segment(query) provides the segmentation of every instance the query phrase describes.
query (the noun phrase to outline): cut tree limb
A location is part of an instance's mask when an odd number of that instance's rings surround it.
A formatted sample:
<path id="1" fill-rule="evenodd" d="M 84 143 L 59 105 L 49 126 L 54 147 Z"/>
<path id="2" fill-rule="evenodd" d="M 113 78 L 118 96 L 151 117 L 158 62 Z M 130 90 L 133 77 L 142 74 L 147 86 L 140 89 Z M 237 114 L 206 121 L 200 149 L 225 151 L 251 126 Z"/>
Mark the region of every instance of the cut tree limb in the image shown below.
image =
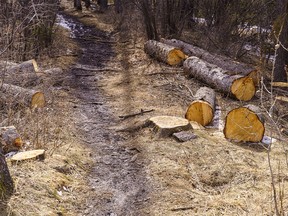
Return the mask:
<path id="1" fill-rule="evenodd" d="M 182 41 L 181 40 L 173 39 L 166 39 L 162 38 L 161 41 L 162 42 L 169 45 L 176 47 L 182 50 L 186 55 L 191 56 L 195 56 L 219 67 L 224 69 L 229 75 L 240 75 L 247 76 L 252 78 L 255 86 L 258 86 L 260 79 L 260 71 L 253 67 L 243 63 L 234 60 L 228 57 L 215 54 L 212 54 L 205 50 L 198 47 Z"/>
<path id="2" fill-rule="evenodd" d="M 22 87 L 25 86 L 30 86 L 37 85 L 39 82 L 38 76 L 37 76 L 36 72 L 40 71 L 39 70 L 36 62 L 33 58 L 32 60 L 26 61 L 19 64 L 5 67 L 1 67 L 0 74 L 0 78 L 6 83 L 17 85 Z"/>
<path id="3" fill-rule="evenodd" d="M 144 115 L 142 114 L 152 112 L 155 110 L 153 109 L 149 110 L 145 110 L 141 109 L 140 112 L 132 114 L 122 116 L 118 116 L 120 117 L 118 118 L 125 119 L 137 116 L 138 115 Z"/>
<path id="4" fill-rule="evenodd" d="M 224 130 L 224 134 L 226 138 L 237 142 L 260 142 L 263 138 L 265 130 L 264 123 L 264 119 L 262 115 L 259 107 L 252 105 L 249 105 L 241 107 L 231 110 L 226 117 Z"/>
<path id="5" fill-rule="evenodd" d="M 3 152 L 5 154 L 11 151 L 18 150 L 22 147 L 23 143 L 21 137 L 18 132 L 14 126 L 9 126 L 7 127 L 0 127 L 0 136 L 2 140 Z"/>
<path id="6" fill-rule="evenodd" d="M 176 65 L 180 65 L 182 64 L 184 59 L 186 59 L 186 56 L 181 50 L 174 47 L 157 41 L 151 40 L 150 40 L 145 43 L 144 48 L 145 52 L 150 55 L 150 56 L 168 64 L 172 66 Z"/>
<path id="7" fill-rule="evenodd" d="M 194 97 L 194 101 L 190 104 L 186 112 L 185 117 L 187 119 L 190 121 L 195 121 L 204 126 L 208 125 L 212 120 L 214 115 L 216 95 L 214 90 L 210 88 L 206 87 L 201 87 L 196 93 Z"/>
<path id="8" fill-rule="evenodd" d="M 45 98 L 44 94 L 40 91 L 33 90 L 24 88 L 17 86 L 3 83 L 0 87 L 0 100 L 6 103 L 7 104 L 16 105 L 14 104 L 19 104 L 28 107 L 32 109 L 37 108 L 43 108 L 45 105 Z"/>
<path id="9" fill-rule="evenodd" d="M 172 116 L 157 116 L 149 119 L 148 122 L 154 126 L 154 130 L 158 133 L 160 137 L 166 137 L 170 136 L 174 133 L 182 131 L 186 131 L 190 129 L 192 129 L 192 127 L 188 120 L 184 118 Z"/>
<path id="10" fill-rule="evenodd" d="M 252 78 L 246 76 L 238 75 L 230 75 L 226 73 L 227 71 L 217 66 L 210 63 L 204 61 L 197 57 L 190 57 L 184 61 L 184 71 L 189 75 L 200 80 L 213 87 L 223 92 L 240 100 L 244 101 L 248 101 L 254 96 L 256 91 L 254 83 Z"/>

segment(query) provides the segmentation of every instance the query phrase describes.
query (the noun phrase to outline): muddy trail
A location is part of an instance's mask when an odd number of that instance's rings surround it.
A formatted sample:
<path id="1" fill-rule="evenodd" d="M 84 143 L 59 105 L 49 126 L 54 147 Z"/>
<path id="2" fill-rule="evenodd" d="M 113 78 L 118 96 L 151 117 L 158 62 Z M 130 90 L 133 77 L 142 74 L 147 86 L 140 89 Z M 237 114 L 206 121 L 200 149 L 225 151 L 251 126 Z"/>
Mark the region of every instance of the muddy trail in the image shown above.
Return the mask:
<path id="1" fill-rule="evenodd" d="M 87 203 L 82 206 L 83 215 L 137 215 L 145 201 L 148 193 L 145 176 L 144 166 L 138 159 L 135 163 L 135 155 L 140 154 L 137 148 L 125 145 L 126 139 L 112 129 L 119 120 L 118 116 L 113 116 L 113 107 L 109 107 L 109 101 L 113 100 L 113 97 L 107 97 L 103 91 L 99 82 L 109 76 L 113 76 L 113 73 L 121 73 L 122 71 L 113 71 L 109 65 L 111 62 L 115 61 L 116 54 L 113 47 L 115 38 L 110 34 L 90 26 L 85 25 L 75 18 L 66 14 L 61 14 L 64 18 L 72 30 L 71 35 L 80 47 L 82 51 L 75 65 L 71 66 L 69 73 L 70 78 L 68 83 L 69 93 L 74 102 L 74 118 L 76 123 L 78 134 L 78 138 L 91 148 L 93 152 L 93 159 L 95 163 L 91 172 L 89 182 L 91 190 L 87 196 Z"/>

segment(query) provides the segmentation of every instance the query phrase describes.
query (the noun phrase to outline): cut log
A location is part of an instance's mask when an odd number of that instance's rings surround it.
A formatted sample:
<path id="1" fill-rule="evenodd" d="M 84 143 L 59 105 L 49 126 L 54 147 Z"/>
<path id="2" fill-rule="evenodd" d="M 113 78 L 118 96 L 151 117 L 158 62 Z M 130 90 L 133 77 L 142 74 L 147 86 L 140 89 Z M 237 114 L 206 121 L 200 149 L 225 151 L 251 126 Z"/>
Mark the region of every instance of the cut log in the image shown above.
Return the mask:
<path id="1" fill-rule="evenodd" d="M 247 101 L 251 99 L 255 94 L 256 89 L 254 84 L 252 78 L 246 76 L 238 75 L 230 75 L 226 73 L 227 71 L 217 66 L 202 60 L 197 57 L 188 57 L 184 62 L 184 71 L 189 75 L 196 78 L 217 89 L 221 91 L 242 101 Z"/>
<path id="2" fill-rule="evenodd" d="M 12 194 L 14 190 L 14 186 L 13 181 L 10 174 L 6 161 L 4 154 L 2 152 L 2 147 L 0 142 L 0 201 L 0 211 L 3 206 L 1 206 L 1 204 L 3 205 L 4 201 L 6 201 Z M 3 213 L 2 210 L 1 213 Z"/>
<path id="3" fill-rule="evenodd" d="M 173 39 L 163 39 L 162 37 L 161 42 L 175 47 L 181 49 L 186 55 L 191 56 L 195 56 L 219 67 L 224 69 L 228 75 L 240 75 L 247 76 L 252 78 L 255 86 L 259 86 L 260 76 L 260 71 L 253 67 L 243 63 L 234 60 L 228 57 L 215 54 L 212 54 L 205 50 L 198 47 L 182 41 L 181 40 Z"/>
<path id="4" fill-rule="evenodd" d="M 252 105 L 249 105 L 242 107 L 231 110 L 226 117 L 224 130 L 224 134 L 226 138 L 237 142 L 260 142 L 263 138 L 265 130 L 264 123 L 264 119 L 262 115 L 259 107 Z"/>
<path id="5" fill-rule="evenodd" d="M 0 75 L 0 76 L 5 83 L 16 85 L 23 87 L 30 86 L 34 86 L 38 84 L 40 82 L 36 73 L 37 72 L 39 71 L 36 61 L 34 59 L 32 60 L 27 61 L 20 63 L 22 64 L 12 65 L 10 64 L 3 68 L 1 66 Z"/>
<path id="6" fill-rule="evenodd" d="M 5 154 L 11 151 L 19 150 L 22 147 L 23 143 L 21 137 L 18 132 L 14 126 L 10 126 L 8 127 L 0 127 L 0 136 L 2 140 L 3 152 Z"/>
<path id="7" fill-rule="evenodd" d="M 151 57 L 155 58 L 160 61 L 164 62 L 172 66 L 176 65 L 180 65 L 182 64 L 184 59 L 186 59 L 186 56 L 181 50 L 174 47 L 157 41 L 151 40 L 150 40 L 145 43 L 144 48 L 145 52 L 151 56 Z"/>
<path id="8" fill-rule="evenodd" d="M 20 152 L 16 154 L 11 157 L 11 162 L 13 163 L 22 161 L 32 159 L 44 160 L 45 158 L 45 150 L 41 149 L 37 150 L 34 150 L 22 152 Z"/>
<path id="9" fill-rule="evenodd" d="M 40 91 L 33 90 L 24 88 L 17 86 L 3 83 L 1 87 L 0 88 L 0 100 L 6 103 L 6 104 L 15 105 L 15 104 L 22 105 L 28 107 L 32 109 L 37 108 L 43 108 L 45 105 L 45 99 L 44 94 Z"/>
<path id="10" fill-rule="evenodd" d="M 46 77 L 44 78 L 51 77 L 57 77 L 63 75 L 63 70 L 61 68 L 57 67 L 56 68 L 52 68 L 37 72 L 35 73 L 40 77 Z"/>
<path id="11" fill-rule="evenodd" d="M 170 136 L 174 133 L 182 131 L 186 131 L 190 129 L 192 129 L 191 125 L 188 120 L 180 117 L 170 116 L 157 116 L 149 119 L 148 122 L 154 126 L 154 130 L 158 133 L 160 137 L 166 137 Z"/>
<path id="12" fill-rule="evenodd" d="M 213 89 L 206 87 L 202 87 L 197 91 L 195 95 L 194 100 L 189 106 L 185 115 L 185 118 L 189 120 L 190 121 L 195 121 L 204 126 L 208 125 L 212 120 L 214 115 L 215 107 L 215 99 L 216 97 L 215 92 Z"/>

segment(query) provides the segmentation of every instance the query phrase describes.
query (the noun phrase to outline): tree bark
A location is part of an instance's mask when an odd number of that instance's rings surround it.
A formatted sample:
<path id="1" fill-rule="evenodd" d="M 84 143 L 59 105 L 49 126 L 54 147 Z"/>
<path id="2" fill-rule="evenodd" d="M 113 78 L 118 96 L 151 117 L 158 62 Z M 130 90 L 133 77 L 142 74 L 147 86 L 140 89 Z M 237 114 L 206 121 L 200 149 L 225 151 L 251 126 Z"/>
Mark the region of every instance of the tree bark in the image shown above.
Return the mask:
<path id="1" fill-rule="evenodd" d="M 150 56 L 155 58 L 170 65 L 179 65 L 183 63 L 183 61 L 186 57 L 184 53 L 179 49 L 177 49 L 174 47 L 154 40 L 150 40 L 145 43 L 144 48 L 145 52 L 150 55 Z"/>
<path id="2" fill-rule="evenodd" d="M 3 203 L 5 203 L 5 199 L 6 200 L 12 195 L 14 188 L 13 180 L 12 179 L 6 162 L 5 157 L 2 151 L 1 139 L 0 142 L 0 202 L 0 209 L 3 208 Z"/>
<path id="3" fill-rule="evenodd" d="M 252 78 L 255 85 L 258 86 L 260 79 L 260 71 L 255 68 L 243 63 L 238 62 L 233 60 L 233 59 L 223 56 L 215 54 L 212 54 L 205 50 L 187 43 L 180 40 L 174 39 L 166 39 L 162 38 L 160 41 L 163 43 L 176 47 L 182 50 L 186 55 L 191 56 L 195 56 L 208 62 L 209 63 L 214 64 L 221 68 L 222 68 L 227 71 L 225 72 L 231 75 L 240 75 L 247 76 Z"/>
<path id="4" fill-rule="evenodd" d="M 13 85 L 3 83 L 0 87 L 0 100 L 6 104 L 11 105 L 20 105 L 28 107 L 32 109 L 37 108 L 43 108 L 45 105 L 45 98 L 43 93 L 39 91 L 28 89 Z"/>
<path id="5" fill-rule="evenodd" d="M 237 142 L 260 142 L 263 138 L 265 130 L 264 123 L 264 119 L 262 115 L 259 107 L 252 105 L 248 105 L 246 106 L 237 108 L 230 111 L 226 117 L 224 131 L 223 131 L 226 138 Z"/>
<path id="6" fill-rule="evenodd" d="M 213 119 L 214 116 L 215 106 L 216 95 L 214 90 L 210 88 L 206 87 L 201 87 L 196 93 L 193 101 L 189 106 L 184 117 L 190 121 L 195 121 L 204 126 L 208 125 Z"/>
<path id="7" fill-rule="evenodd" d="M 74 0 L 74 8 L 77 10 L 82 10 L 81 0 Z"/>
<path id="8" fill-rule="evenodd" d="M 108 0 L 98 0 L 98 4 L 100 7 L 100 11 L 103 12 L 107 10 L 108 6 Z"/>
<path id="9" fill-rule="evenodd" d="M 288 46 L 288 1 L 286 0 L 278 0 L 278 4 L 279 8 L 278 11 L 283 20 L 282 23 L 281 28 L 278 35 L 279 39 L 279 45 L 280 45 L 276 52 L 275 67 L 273 77 L 273 81 L 276 82 L 287 82 L 287 79 L 286 66 L 288 63 L 288 50 L 287 52 Z"/>
<path id="10" fill-rule="evenodd" d="M 253 82 L 252 78 L 241 75 L 232 75 L 228 74 L 228 71 L 221 68 L 213 64 L 211 64 L 202 60 L 197 57 L 190 57 L 185 60 L 183 65 L 185 73 L 204 82 L 210 86 L 215 88 L 231 96 L 243 101 L 247 101 L 251 99 L 255 94 L 255 86 Z"/>
<path id="11" fill-rule="evenodd" d="M 18 132 L 14 126 L 10 126 L 8 127 L 0 127 L 0 137 L 2 138 L 3 152 L 5 154 L 11 151 L 19 150 L 22 147 L 23 143 L 23 142 Z"/>
<path id="12" fill-rule="evenodd" d="M 115 4 L 114 3 L 116 13 L 122 13 L 123 11 L 122 0 L 114 0 Z"/>

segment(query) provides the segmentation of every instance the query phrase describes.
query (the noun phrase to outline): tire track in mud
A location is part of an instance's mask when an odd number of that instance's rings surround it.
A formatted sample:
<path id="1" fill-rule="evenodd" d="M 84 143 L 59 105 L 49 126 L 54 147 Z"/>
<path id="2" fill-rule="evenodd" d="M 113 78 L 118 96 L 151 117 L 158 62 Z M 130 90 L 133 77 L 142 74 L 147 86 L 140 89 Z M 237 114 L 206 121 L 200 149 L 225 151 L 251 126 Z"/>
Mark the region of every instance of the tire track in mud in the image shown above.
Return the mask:
<path id="1" fill-rule="evenodd" d="M 85 65 L 85 71 L 78 67 L 71 68 L 70 73 L 69 87 L 71 96 L 76 98 L 78 102 L 75 106 L 75 118 L 76 124 L 81 134 L 79 138 L 92 147 L 95 161 L 95 165 L 90 177 L 91 193 L 89 198 L 86 204 L 83 208 L 83 215 L 92 216 L 97 215 L 109 215 L 114 216 L 123 215 L 141 215 L 141 209 L 146 201 L 148 192 L 146 185 L 144 166 L 141 162 L 135 163 L 135 155 L 139 153 L 137 148 L 133 148 L 125 147 L 125 139 L 109 128 L 117 124 L 117 119 L 112 113 L 112 109 L 106 102 L 112 98 L 106 99 L 98 83 L 103 77 L 108 75 L 109 71 L 98 72 L 86 70 L 87 68 L 96 69 L 104 68 L 115 56 L 111 43 L 96 42 L 93 38 L 103 41 L 110 41 L 114 38 L 107 33 L 90 26 L 86 26 L 73 17 L 63 14 L 62 15 L 72 30 L 72 37 L 75 39 L 82 50 L 82 54 L 79 58 L 77 64 L 80 65 Z"/>

